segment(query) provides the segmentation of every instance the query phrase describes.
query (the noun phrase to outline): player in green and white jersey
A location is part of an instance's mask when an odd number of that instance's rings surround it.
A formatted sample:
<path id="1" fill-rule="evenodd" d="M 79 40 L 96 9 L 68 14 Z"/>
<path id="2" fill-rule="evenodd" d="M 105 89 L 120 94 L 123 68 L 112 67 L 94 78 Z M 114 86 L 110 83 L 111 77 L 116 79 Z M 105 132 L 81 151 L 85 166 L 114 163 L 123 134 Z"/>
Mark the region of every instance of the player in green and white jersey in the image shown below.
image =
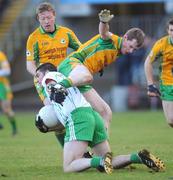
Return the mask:
<path id="1" fill-rule="evenodd" d="M 106 129 L 105 129 L 102 117 L 93 109 L 80 92 L 76 87 L 72 87 L 67 89 L 64 88 L 58 83 L 67 78 L 57 71 L 56 70 L 56 67 L 49 63 L 45 63 L 38 67 L 36 71 L 36 77 L 38 78 L 38 82 L 43 86 L 45 91 L 50 99 L 51 103 L 54 105 L 54 109 L 59 120 L 65 127 L 66 131 L 64 149 L 64 158 L 63 167 L 65 172 L 76 172 L 84 170 L 90 168 L 90 167 L 103 169 L 107 174 L 110 174 L 114 168 L 121 168 L 133 163 L 145 164 L 145 165 L 154 170 L 157 171 L 164 169 L 164 165 L 162 161 L 151 154 L 145 150 L 135 153 L 127 155 L 121 155 L 116 157 L 112 157 L 111 149 L 108 140 Z M 89 145 L 92 149 L 93 154 L 94 152 L 94 156 L 89 158 L 82 158 L 87 149 Z"/>

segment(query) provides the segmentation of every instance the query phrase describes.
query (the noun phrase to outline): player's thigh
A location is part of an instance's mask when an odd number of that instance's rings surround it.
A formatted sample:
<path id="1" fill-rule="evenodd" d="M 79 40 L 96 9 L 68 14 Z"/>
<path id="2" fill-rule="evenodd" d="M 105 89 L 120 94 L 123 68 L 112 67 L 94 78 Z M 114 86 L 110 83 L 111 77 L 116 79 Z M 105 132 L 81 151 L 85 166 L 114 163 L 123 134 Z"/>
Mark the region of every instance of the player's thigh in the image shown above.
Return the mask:
<path id="1" fill-rule="evenodd" d="M 107 152 L 111 152 L 111 149 L 108 141 L 106 140 L 96 145 L 92 148 L 93 153 L 98 156 L 104 156 Z"/>
<path id="2" fill-rule="evenodd" d="M 13 116 L 14 114 L 13 110 L 12 109 L 12 104 L 10 99 L 5 100 L 1 101 L 1 103 L 2 111 L 10 116 Z"/>
<path id="3" fill-rule="evenodd" d="M 92 142 L 93 140 L 94 133 L 95 127 L 95 118 L 93 113 L 93 109 L 90 107 L 81 107 L 76 109 L 71 113 L 71 115 L 68 119 L 65 127 L 66 129 L 65 142 L 73 141 L 76 140 L 81 141 L 85 141 Z"/>
<path id="4" fill-rule="evenodd" d="M 162 100 L 162 104 L 165 116 L 166 116 L 168 122 L 172 122 L 173 124 L 173 101 L 168 101 Z"/>
<path id="5" fill-rule="evenodd" d="M 101 97 L 96 91 L 93 87 L 92 89 L 91 89 L 84 93 L 83 94 L 86 99 L 96 111 L 102 115 L 106 112 L 107 114 L 108 112 L 110 116 L 112 116 L 112 112 L 109 106 Z"/>
<path id="6" fill-rule="evenodd" d="M 84 65 L 77 59 L 75 58 L 68 58 L 64 60 L 58 67 L 58 71 L 63 74 L 63 75 L 68 76 L 72 73 L 73 69 L 74 71 L 77 70 L 78 70 L 78 66 L 80 67 Z"/>
<path id="7" fill-rule="evenodd" d="M 96 145 L 101 143 L 107 140 L 108 138 L 107 132 L 104 125 L 103 119 L 98 112 L 97 112 L 93 110 L 93 114 L 95 121 L 95 127 L 94 131 L 93 138 L 92 142 L 90 142 L 90 146 L 93 147 Z"/>
<path id="8" fill-rule="evenodd" d="M 71 142 L 66 142 L 64 146 L 64 151 L 62 152 L 64 152 L 63 156 L 64 162 L 63 161 L 64 166 L 66 166 L 70 164 L 73 160 L 78 159 L 83 157 L 83 155 L 86 151 L 88 146 L 88 142 L 84 141 L 69 141 Z"/>

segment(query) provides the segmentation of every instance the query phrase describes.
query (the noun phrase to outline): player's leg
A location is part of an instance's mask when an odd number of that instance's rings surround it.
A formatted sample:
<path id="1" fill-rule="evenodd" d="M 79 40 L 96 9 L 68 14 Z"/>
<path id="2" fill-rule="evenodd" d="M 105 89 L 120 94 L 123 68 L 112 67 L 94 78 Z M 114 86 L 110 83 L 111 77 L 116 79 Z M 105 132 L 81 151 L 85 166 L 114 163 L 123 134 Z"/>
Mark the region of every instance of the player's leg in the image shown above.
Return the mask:
<path id="1" fill-rule="evenodd" d="M 162 100 L 162 104 L 164 113 L 168 124 L 172 127 L 173 127 L 173 110 L 172 112 L 173 108 L 173 101 L 168 101 Z"/>
<path id="2" fill-rule="evenodd" d="M 98 166 L 98 163 L 97 165 L 97 169 L 102 172 L 104 171 L 108 174 L 110 174 L 111 173 L 113 169 L 112 162 L 112 155 L 111 150 L 109 144 L 107 140 L 108 138 L 106 130 L 104 124 L 103 119 L 98 112 L 97 112 L 93 110 L 93 114 L 95 119 L 95 129 L 93 137 L 93 141 L 90 144 L 91 148 L 92 146 L 92 151 L 96 157 L 99 156 L 99 157 L 102 156 L 104 157 L 104 160 L 102 164 Z M 93 159 L 93 163 L 96 162 L 97 159 Z"/>
<path id="3" fill-rule="evenodd" d="M 128 155 L 121 155 L 114 157 L 113 156 L 112 163 L 113 167 L 116 168 L 122 168 L 132 163 L 134 163 L 143 164 L 152 169 L 156 171 L 162 170 L 164 169 L 164 165 L 162 161 L 158 158 L 153 155 L 148 151 L 147 150 L 143 150 L 137 153 L 133 153 Z M 95 131 L 92 144 L 91 145 L 93 146 L 92 150 L 96 156 L 97 155 L 101 156 L 103 155 L 107 152 L 111 152 L 109 144 L 107 140 L 106 133 L 103 125 L 103 121 L 101 119 L 100 115 L 96 112 L 94 110 L 94 114 L 96 123 L 95 127 Z M 102 170 L 102 169 L 103 168 L 99 169 Z"/>
<path id="4" fill-rule="evenodd" d="M 89 70 L 77 59 L 75 58 L 69 58 L 67 59 L 61 63 L 59 67 L 58 66 L 58 71 L 65 75 L 66 77 L 70 78 L 71 81 L 73 86 L 80 86 L 88 84 L 91 84 L 93 80 L 93 77 Z M 68 86 L 65 84 L 62 85 L 67 88 Z"/>
<path id="5" fill-rule="evenodd" d="M 15 135 L 17 133 L 17 129 L 16 122 L 13 110 L 12 111 L 12 106 L 11 102 L 13 97 L 13 95 L 11 91 L 10 85 L 8 81 L 4 82 L 6 83 L 0 83 L 0 97 L 2 110 L 8 118 L 9 121 L 12 127 L 12 135 Z"/>
<path id="6" fill-rule="evenodd" d="M 7 117 L 11 125 L 12 129 L 12 135 L 16 135 L 17 133 L 17 128 L 15 116 L 14 111 L 12 109 L 11 100 L 4 100 L 1 102 L 2 110 Z"/>
<path id="7" fill-rule="evenodd" d="M 93 78 L 91 74 L 87 68 L 77 59 L 73 58 L 74 59 L 70 58 L 62 62 L 60 66 L 58 67 L 58 71 L 60 72 L 71 79 L 74 86 L 79 86 L 80 91 L 81 91 L 87 100 L 96 111 L 101 114 L 101 115 L 105 121 L 105 124 L 107 129 L 112 118 L 112 112 L 109 106 L 99 95 L 94 89 L 90 87 L 88 88 L 87 86 L 89 83 L 90 85 L 93 80 Z M 82 85 L 87 85 L 83 87 Z"/>
<path id="8" fill-rule="evenodd" d="M 78 108 L 72 112 L 70 117 L 68 118 L 68 122 L 66 125 L 66 131 L 65 142 L 74 141 L 80 141 L 89 142 L 90 145 L 94 144 L 92 143 L 95 131 L 95 118 L 93 113 L 93 109 L 90 107 L 80 107 L 82 108 Z M 84 163 L 83 169 L 84 168 L 93 167 L 95 168 L 101 166 L 102 166 L 106 169 L 109 163 L 110 166 L 111 164 L 111 162 L 107 162 L 110 158 L 109 159 L 110 154 L 107 153 L 106 156 L 104 153 L 104 156 L 95 156 L 91 158 L 86 158 L 86 160 L 82 159 L 83 154 L 86 150 L 86 148 L 84 148 L 81 152 L 80 157 L 81 163 Z M 104 129 L 103 121 L 101 121 L 101 122 L 103 126 L 102 126 Z M 108 137 L 104 135 L 104 139 Z M 100 141 L 102 141 L 102 139 L 97 139 Z M 108 171 L 105 172 L 109 173 Z M 87 161 L 87 164 L 84 164 L 86 163 Z M 77 162 L 79 161 L 74 161 Z"/>
<path id="9" fill-rule="evenodd" d="M 83 94 L 86 99 L 97 112 L 101 115 L 104 120 L 105 124 L 105 126 L 108 130 L 111 121 L 112 119 L 112 112 L 109 106 L 100 96 L 93 87 L 92 89 L 88 90 L 88 91 L 83 93 Z"/>
<path id="10" fill-rule="evenodd" d="M 162 101 L 163 110 L 168 124 L 172 127 L 173 127 L 173 113 L 172 108 L 173 110 L 173 86 L 169 85 L 170 86 L 166 85 L 160 84 L 161 97 Z"/>
<path id="11" fill-rule="evenodd" d="M 164 165 L 163 161 L 162 161 L 157 157 L 156 157 L 147 150 L 143 150 L 136 153 L 134 153 L 126 155 L 119 155 L 112 158 L 112 164 L 113 168 L 118 169 L 123 168 L 129 165 L 134 163 L 137 164 L 143 164 L 149 168 L 150 168 L 155 171 L 160 171 L 165 169 L 165 165 Z M 109 143 L 106 141 L 97 145 L 92 149 L 94 153 L 101 156 L 103 154 L 107 151 L 111 151 L 109 149 Z M 103 171 L 103 170 L 100 166 L 98 170 Z"/>
<path id="12" fill-rule="evenodd" d="M 108 169 L 108 166 L 112 165 L 110 160 L 112 157 L 113 156 L 109 153 L 107 153 L 103 156 L 95 156 L 91 158 L 83 158 L 83 155 L 86 150 L 88 146 L 88 142 L 84 141 L 69 141 L 71 142 L 66 142 L 64 146 L 64 159 L 63 166 L 64 172 L 77 172 L 85 170 L 92 167 L 95 168 L 101 166 L 106 169 L 107 174 L 109 174 L 113 171 L 110 172 L 110 169 Z M 112 168 L 111 169 L 112 171 Z"/>
<path id="13" fill-rule="evenodd" d="M 84 153 L 86 150 L 88 146 L 88 143 L 84 141 L 69 141 L 71 142 L 66 142 L 64 146 L 64 157 L 63 166 L 64 172 L 76 172 L 84 170 L 90 167 L 91 167 L 91 162 L 90 164 L 91 159 L 89 158 L 82 158 Z"/>

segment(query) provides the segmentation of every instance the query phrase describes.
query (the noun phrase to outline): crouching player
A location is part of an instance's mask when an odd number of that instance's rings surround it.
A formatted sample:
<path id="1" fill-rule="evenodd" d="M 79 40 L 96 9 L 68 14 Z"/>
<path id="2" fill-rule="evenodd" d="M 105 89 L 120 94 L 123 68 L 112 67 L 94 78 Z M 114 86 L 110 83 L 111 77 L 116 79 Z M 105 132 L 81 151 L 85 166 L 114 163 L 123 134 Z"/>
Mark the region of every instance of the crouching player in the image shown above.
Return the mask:
<path id="1" fill-rule="evenodd" d="M 66 130 L 63 160 L 63 164 L 64 172 L 76 172 L 84 170 L 90 168 L 90 167 L 97 168 L 109 174 L 112 172 L 113 168 L 121 168 L 126 166 L 132 163 L 138 163 L 143 164 L 155 171 L 159 171 L 164 169 L 164 165 L 162 161 L 151 154 L 147 150 L 143 150 L 138 153 L 135 153 L 127 155 L 121 155 L 113 158 L 111 151 L 109 143 L 107 139 L 107 134 L 104 125 L 103 120 L 99 114 L 91 108 L 90 104 L 88 103 L 77 88 L 73 87 L 65 89 L 59 84 L 65 77 L 60 73 L 56 71 L 56 67 L 49 63 L 46 63 L 39 66 L 36 71 L 36 76 L 39 82 L 43 87 L 48 96 L 53 104 L 56 115 L 59 120 L 64 126 Z M 92 149 L 94 156 L 88 158 L 83 158 L 83 155 L 86 151 L 89 145 Z M 35 123 L 40 130 L 43 129 L 44 122 L 40 123 Z"/>

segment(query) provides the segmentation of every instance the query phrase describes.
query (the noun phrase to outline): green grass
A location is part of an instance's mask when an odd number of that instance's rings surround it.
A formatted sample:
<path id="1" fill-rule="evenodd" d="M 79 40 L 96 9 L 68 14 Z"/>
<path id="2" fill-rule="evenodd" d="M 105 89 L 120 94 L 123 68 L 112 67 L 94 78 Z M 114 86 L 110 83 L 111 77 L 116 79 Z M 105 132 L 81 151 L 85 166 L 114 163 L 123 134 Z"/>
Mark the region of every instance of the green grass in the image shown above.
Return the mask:
<path id="1" fill-rule="evenodd" d="M 173 148 L 173 129 L 169 128 L 166 122 L 162 112 L 155 112 L 145 111 L 141 112 L 115 113 L 111 124 L 110 141 L 114 155 L 122 154 L 126 154 L 137 151 L 143 148 L 146 148 L 163 159 L 166 165 L 166 172 L 153 173 L 149 169 L 142 165 L 133 165 L 134 169 L 128 168 L 120 170 L 115 170 L 112 175 L 107 175 L 99 172 L 94 169 L 91 169 L 84 172 L 64 174 L 62 170 L 62 150 L 60 146 L 57 142 L 53 133 L 41 134 L 34 126 L 34 113 L 16 113 L 17 123 L 18 123 L 19 133 L 16 137 L 12 137 L 9 123 L 4 116 L 0 117 L 0 122 L 2 122 L 5 128 L 0 131 L 0 179 L 23 180 L 51 180 L 55 179 L 62 180 L 75 180 L 77 179 L 86 180 L 90 179 L 95 180 L 124 180 L 128 179 L 133 180 L 158 180 L 173 179 L 173 158 L 172 154 Z"/>

